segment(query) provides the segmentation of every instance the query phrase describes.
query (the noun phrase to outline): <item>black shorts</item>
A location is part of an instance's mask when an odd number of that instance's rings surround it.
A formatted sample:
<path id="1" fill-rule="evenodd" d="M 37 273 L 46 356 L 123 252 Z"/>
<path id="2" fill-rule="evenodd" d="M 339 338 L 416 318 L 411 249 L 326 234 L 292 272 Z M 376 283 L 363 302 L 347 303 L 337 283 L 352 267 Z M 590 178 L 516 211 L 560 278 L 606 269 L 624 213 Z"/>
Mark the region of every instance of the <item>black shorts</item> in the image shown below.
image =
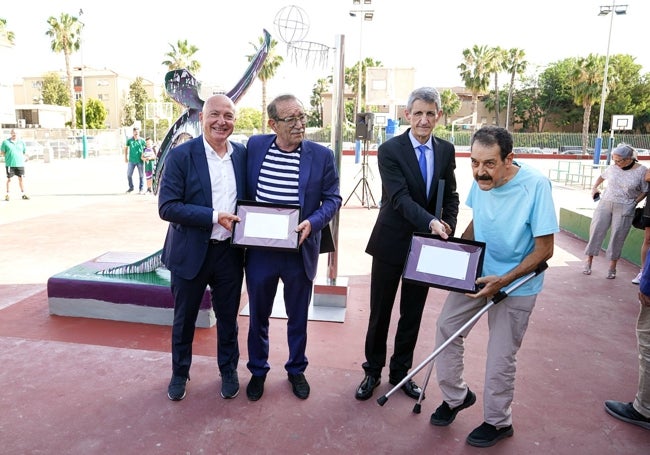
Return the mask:
<path id="1" fill-rule="evenodd" d="M 25 175 L 25 171 L 24 167 L 11 167 L 7 166 L 6 169 L 6 175 L 8 179 L 9 179 L 15 175 L 16 176 L 21 177 Z"/>

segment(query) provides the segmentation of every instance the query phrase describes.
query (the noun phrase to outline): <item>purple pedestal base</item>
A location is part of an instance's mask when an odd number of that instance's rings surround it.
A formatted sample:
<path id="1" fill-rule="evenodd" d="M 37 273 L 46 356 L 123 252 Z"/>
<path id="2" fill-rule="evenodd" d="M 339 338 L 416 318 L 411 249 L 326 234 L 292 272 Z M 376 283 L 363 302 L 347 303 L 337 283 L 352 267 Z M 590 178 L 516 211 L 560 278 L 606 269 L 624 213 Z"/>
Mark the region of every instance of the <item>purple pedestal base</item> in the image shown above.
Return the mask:
<path id="1" fill-rule="evenodd" d="M 169 271 L 161 267 L 152 272 L 120 275 L 100 275 L 95 272 L 112 267 L 132 263 L 145 255 L 135 253 L 109 252 L 108 253 L 50 277 L 47 284 L 49 310 L 52 315 L 93 318 L 162 325 L 172 325 L 174 303 L 170 288 Z M 205 328 L 215 326 L 216 320 L 211 306 L 210 293 L 206 289 L 200 308 L 196 326 Z"/>

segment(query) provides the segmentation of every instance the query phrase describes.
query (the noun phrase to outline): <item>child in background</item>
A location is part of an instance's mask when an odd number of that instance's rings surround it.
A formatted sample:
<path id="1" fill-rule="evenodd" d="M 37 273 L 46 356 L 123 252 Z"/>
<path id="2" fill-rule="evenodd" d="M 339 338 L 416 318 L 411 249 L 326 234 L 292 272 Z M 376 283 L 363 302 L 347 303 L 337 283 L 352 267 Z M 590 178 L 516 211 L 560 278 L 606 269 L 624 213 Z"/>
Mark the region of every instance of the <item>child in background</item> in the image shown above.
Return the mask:
<path id="1" fill-rule="evenodd" d="M 151 138 L 147 136 L 146 141 L 146 145 L 142 155 L 142 159 L 144 163 L 147 191 L 146 189 L 146 193 L 152 193 L 152 186 L 153 174 L 156 158 L 156 152 Z"/>

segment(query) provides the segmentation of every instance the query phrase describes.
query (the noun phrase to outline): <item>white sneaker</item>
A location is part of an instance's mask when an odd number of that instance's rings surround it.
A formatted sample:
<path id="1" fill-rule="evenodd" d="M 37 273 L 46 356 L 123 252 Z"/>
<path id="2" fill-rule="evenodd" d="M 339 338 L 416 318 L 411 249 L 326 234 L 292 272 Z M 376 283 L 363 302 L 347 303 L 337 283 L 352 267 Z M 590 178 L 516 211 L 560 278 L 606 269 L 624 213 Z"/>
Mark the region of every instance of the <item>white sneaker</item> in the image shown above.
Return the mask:
<path id="1" fill-rule="evenodd" d="M 641 278 L 642 272 L 639 272 L 638 274 L 632 281 L 633 284 L 640 284 L 640 280 Z"/>

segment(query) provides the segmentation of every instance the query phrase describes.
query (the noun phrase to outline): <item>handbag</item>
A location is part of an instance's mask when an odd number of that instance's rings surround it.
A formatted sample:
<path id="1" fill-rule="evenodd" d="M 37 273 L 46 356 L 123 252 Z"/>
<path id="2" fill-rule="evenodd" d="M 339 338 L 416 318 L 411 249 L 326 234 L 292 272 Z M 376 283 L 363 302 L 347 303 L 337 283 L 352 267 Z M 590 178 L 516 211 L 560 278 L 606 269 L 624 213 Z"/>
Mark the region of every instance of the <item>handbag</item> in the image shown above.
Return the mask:
<path id="1" fill-rule="evenodd" d="M 632 226 L 638 229 L 644 230 L 645 228 L 645 221 L 643 215 L 644 211 L 644 207 L 636 207 L 634 213 L 632 224 Z"/>

